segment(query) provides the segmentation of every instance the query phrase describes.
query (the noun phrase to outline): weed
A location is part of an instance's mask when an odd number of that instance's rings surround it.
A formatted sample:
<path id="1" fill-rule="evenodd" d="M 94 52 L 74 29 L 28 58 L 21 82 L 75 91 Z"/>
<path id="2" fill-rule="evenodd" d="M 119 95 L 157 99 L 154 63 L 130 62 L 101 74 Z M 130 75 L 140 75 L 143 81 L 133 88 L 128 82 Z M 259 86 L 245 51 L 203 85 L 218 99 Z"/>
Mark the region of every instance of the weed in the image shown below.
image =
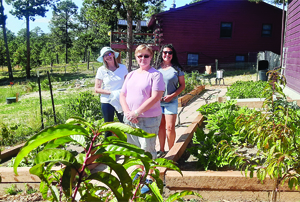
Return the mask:
<path id="1" fill-rule="evenodd" d="M 39 190 L 33 188 L 33 187 L 26 183 L 25 186 L 25 190 L 27 194 L 30 194 L 35 193 Z"/>
<path id="2" fill-rule="evenodd" d="M 17 194 L 22 192 L 22 190 L 18 189 L 16 185 L 14 184 L 13 183 L 10 187 L 6 188 L 5 189 L 5 193 L 11 195 L 17 195 Z"/>

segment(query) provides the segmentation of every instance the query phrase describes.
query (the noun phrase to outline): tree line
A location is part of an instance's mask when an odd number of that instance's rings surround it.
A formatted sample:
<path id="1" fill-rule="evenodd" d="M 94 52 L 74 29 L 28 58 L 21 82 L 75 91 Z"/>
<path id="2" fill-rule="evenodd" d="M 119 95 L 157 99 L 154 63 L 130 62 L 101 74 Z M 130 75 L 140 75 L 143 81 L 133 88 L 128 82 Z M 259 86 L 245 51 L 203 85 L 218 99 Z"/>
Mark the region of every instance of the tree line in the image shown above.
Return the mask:
<path id="1" fill-rule="evenodd" d="M 3 0 L 0 0 L 0 24 L 1 28 L 0 43 L 0 66 L 8 66 L 9 80 L 13 81 L 13 74 L 12 67 L 17 65 L 21 67 L 25 70 L 27 79 L 30 79 L 30 72 L 31 68 L 47 65 L 84 61 L 88 62 L 95 59 L 99 53 L 99 50 L 104 46 L 109 45 L 109 39 L 108 32 L 117 29 L 116 24 L 118 19 L 127 19 L 127 66 L 131 67 L 133 33 L 132 32 L 132 21 L 145 19 L 153 14 L 163 11 L 164 5 L 162 0 L 84 0 L 82 8 L 79 10 L 77 5 L 71 0 L 5 0 L 7 4 L 12 5 L 13 9 L 9 12 L 20 20 L 25 18 L 26 24 L 26 28 L 22 29 L 16 34 L 11 31 L 6 29 L 6 11 L 3 5 Z M 50 33 L 45 33 L 38 26 L 30 31 L 30 21 L 34 21 L 36 16 L 45 17 L 46 13 L 52 7 L 52 18 L 49 23 Z"/>

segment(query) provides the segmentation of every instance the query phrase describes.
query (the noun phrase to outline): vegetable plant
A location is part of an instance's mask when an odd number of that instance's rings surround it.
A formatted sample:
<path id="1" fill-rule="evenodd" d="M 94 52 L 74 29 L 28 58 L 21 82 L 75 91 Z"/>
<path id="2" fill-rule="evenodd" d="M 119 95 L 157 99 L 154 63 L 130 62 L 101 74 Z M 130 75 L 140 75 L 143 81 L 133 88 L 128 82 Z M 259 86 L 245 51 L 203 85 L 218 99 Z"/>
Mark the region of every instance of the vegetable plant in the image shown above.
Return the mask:
<path id="1" fill-rule="evenodd" d="M 41 179 L 40 190 L 44 198 L 53 201 L 73 201 L 77 200 L 84 201 L 163 201 L 162 194 L 163 183 L 159 176 L 159 172 L 157 167 L 164 167 L 175 170 L 181 173 L 180 169 L 169 160 L 160 158 L 153 161 L 151 154 L 137 147 L 126 142 L 127 138 L 126 133 L 146 138 L 154 137 L 156 134 L 149 134 L 140 129 L 133 128 L 127 125 L 120 123 L 105 123 L 99 126 L 94 125 L 81 118 L 71 118 L 66 123 L 45 129 L 32 137 L 28 140 L 17 156 L 14 162 L 14 170 L 17 175 L 17 168 L 22 159 L 31 151 L 41 145 L 46 144 L 42 151 L 39 152 L 34 159 L 36 164 L 30 169 L 30 173 L 36 175 Z M 59 146 L 68 143 L 73 143 L 83 148 L 85 151 L 76 155 L 68 151 L 59 148 Z M 127 171 L 129 167 L 143 165 L 145 168 L 142 178 L 132 183 L 132 179 L 139 170 L 136 167 L 130 175 Z M 102 171 L 92 172 L 91 167 L 95 162 L 107 165 L 111 171 L 108 172 Z M 168 201 L 173 201 L 188 194 L 198 194 L 188 191 L 184 191 L 170 196 Z M 104 132 L 109 130 L 113 132 L 116 136 L 109 137 L 99 142 L 99 138 Z M 154 180 L 153 184 L 145 185 L 145 181 L 150 169 L 155 170 L 151 175 Z M 144 185 L 151 189 L 151 193 L 141 194 L 140 188 Z M 117 161 L 117 156 L 124 156 L 124 162 Z M 94 181 L 100 181 L 100 186 L 92 183 Z M 53 166 L 59 166 L 57 170 Z M 50 190 L 51 196 L 47 195 Z"/>
<path id="2" fill-rule="evenodd" d="M 240 107 L 236 104 L 236 100 L 229 100 L 228 102 L 222 103 L 215 102 L 201 106 L 198 110 L 205 118 L 205 128 L 209 130 L 209 133 L 204 133 L 204 130 L 198 129 L 195 133 L 193 137 L 193 142 L 195 146 L 188 149 L 189 152 L 195 156 L 198 160 L 198 165 L 203 166 L 205 170 L 210 169 L 217 169 L 229 164 L 226 159 L 219 155 L 219 150 L 218 146 L 219 142 L 225 140 L 231 144 L 245 143 L 246 141 L 245 134 L 241 134 L 237 133 L 238 129 L 234 124 L 237 118 L 242 114 L 251 114 L 255 111 L 244 107 Z"/>
<path id="3" fill-rule="evenodd" d="M 271 93 L 264 102 L 262 111 L 257 111 L 253 114 L 249 116 L 243 115 L 238 118 L 236 125 L 240 133 L 246 133 L 248 141 L 253 145 L 256 145 L 258 149 L 257 156 L 254 158 L 249 159 L 241 154 L 236 153 L 235 149 L 231 145 L 224 141 L 220 149 L 220 153 L 232 164 L 244 170 L 246 177 L 249 171 L 252 178 L 255 171 L 261 182 L 268 176 L 274 180 L 274 189 L 272 195 L 272 201 L 277 201 L 277 194 L 279 190 L 279 186 L 287 182 L 290 189 L 294 188 L 298 189 L 300 182 L 300 150 L 299 146 L 300 140 L 300 112 L 299 107 L 294 103 L 288 102 L 280 84 L 285 85 L 285 79 L 279 72 L 274 70 L 269 72 L 272 78 L 264 90 Z M 276 100 L 274 95 L 277 95 Z"/>
<path id="4" fill-rule="evenodd" d="M 226 96 L 228 96 L 232 99 L 252 98 L 265 98 L 266 96 L 270 96 L 271 92 L 266 93 L 269 95 L 263 95 L 263 93 L 262 93 L 266 87 L 267 83 L 266 81 L 237 81 L 229 87 L 227 89 Z"/>

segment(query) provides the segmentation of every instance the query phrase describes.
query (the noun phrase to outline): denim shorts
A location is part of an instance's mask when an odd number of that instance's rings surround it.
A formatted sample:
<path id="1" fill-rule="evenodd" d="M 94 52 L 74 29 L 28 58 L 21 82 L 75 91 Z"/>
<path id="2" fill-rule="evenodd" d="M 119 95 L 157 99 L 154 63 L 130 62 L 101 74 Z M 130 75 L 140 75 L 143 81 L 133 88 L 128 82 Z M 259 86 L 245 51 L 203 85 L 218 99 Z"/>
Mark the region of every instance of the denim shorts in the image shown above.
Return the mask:
<path id="1" fill-rule="evenodd" d="M 157 135 L 158 135 L 159 128 L 162 116 L 161 115 L 157 117 L 138 117 L 138 123 L 134 124 L 127 119 L 125 115 L 124 118 L 124 123 L 131 126 L 135 128 L 139 128 L 143 130 L 148 133 L 153 133 Z M 146 151 L 151 153 L 153 159 L 156 159 L 157 155 L 156 148 L 155 150 L 156 142 L 156 136 L 152 138 L 145 138 L 136 136 L 129 134 L 127 134 L 127 142 L 135 145 Z"/>
<path id="2" fill-rule="evenodd" d="M 168 103 L 169 102 L 165 102 L 161 103 L 162 114 L 170 115 L 171 114 L 177 114 L 178 112 L 178 98 L 174 100 L 172 100 L 172 101 Z"/>

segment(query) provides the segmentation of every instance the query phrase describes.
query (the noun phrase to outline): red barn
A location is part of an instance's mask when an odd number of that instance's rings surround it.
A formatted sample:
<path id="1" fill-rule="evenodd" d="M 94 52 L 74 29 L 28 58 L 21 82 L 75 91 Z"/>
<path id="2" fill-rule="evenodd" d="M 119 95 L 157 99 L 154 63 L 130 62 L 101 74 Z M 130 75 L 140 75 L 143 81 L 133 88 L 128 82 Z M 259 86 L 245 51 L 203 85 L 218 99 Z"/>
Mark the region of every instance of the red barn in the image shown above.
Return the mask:
<path id="1" fill-rule="evenodd" d="M 287 82 L 287 87 L 288 87 L 300 93 L 300 1 L 298 0 L 294 0 L 289 3 L 287 13 L 288 11 L 288 15 L 286 23 L 286 28 L 284 44 L 283 59 L 283 64 L 284 74 L 286 78 Z"/>
<path id="2" fill-rule="evenodd" d="M 185 66 L 203 64 L 209 64 L 214 63 L 217 58 L 219 63 L 252 62 L 256 62 L 256 53 L 260 51 L 271 51 L 280 55 L 281 41 L 281 35 L 282 9 L 263 2 L 257 3 L 246 0 L 202 0 L 202 1 L 189 5 L 169 10 L 152 16 L 148 24 L 148 28 L 152 29 L 156 35 L 156 42 L 160 46 L 164 44 L 172 43 L 177 51 L 180 63 Z M 254 60 L 252 55 L 255 56 Z"/>

